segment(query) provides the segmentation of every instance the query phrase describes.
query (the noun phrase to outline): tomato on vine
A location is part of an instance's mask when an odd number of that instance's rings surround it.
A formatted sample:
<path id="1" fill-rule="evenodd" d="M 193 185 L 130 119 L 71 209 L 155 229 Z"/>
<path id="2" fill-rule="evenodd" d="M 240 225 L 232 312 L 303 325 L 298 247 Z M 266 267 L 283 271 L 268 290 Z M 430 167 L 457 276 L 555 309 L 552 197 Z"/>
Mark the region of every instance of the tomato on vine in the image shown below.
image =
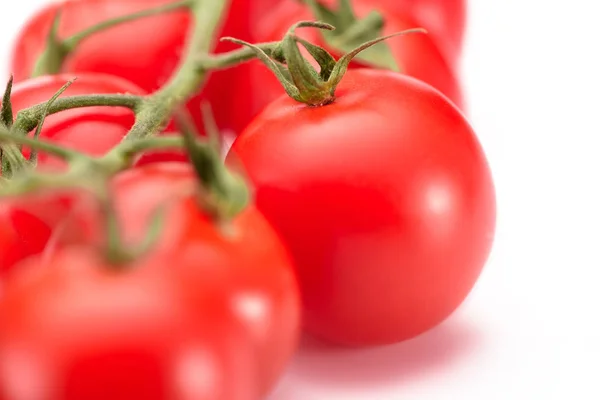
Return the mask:
<path id="1" fill-rule="evenodd" d="M 299 332 L 299 297 L 297 285 L 289 257 L 278 236 L 260 213 L 252 206 L 247 207 L 233 219 L 221 225 L 202 209 L 195 196 L 197 180 L 193 167 L 185 163 L 154 163 L 123 172 L 116 177 L 111 185 L 115 210 L 121 222 L 123 239 L 128 243 L 140 243 L 147 233 L 147 222 L 160 206 L 167 205 L 160 236 L 151 257 L 163 257 L 173 260 L 163 266 L 182 276 L 189 285 L 220 300 L 231 314 L 242 323 L 256 348 L 258 383 L 261 394 L 271 389 L 295 350 Z M 53 245 L 46 250 L 46 258 L 73 244 L 99 244 L 103 214 L 97 208 L 91 207 L 86 199 L 80 209 L 52 238 Z M 177 264 L 176 258 L 187 260 L 181 265 Z M 65 232 L 70 232 L 69 238 L 61 237 Z"/>
<path id="2" fill-rule="evenodd" d="M 299 40 L 292 29 L 285 39 L 284 54 L 292 81 L 279 74 L 289 95 L 272 102 L 234 142 L 229 159 L 240 162 L 255 188 L 257 206 L 280 233 L 291 251 L 302 292 L 304 322 L 308 331 L 327 340 L 348 345 L 369 345 L 393 343 L 413 337 L 439 324 L 459 306 L 473 287 L 490 252 L 495 226 L 495 194 L 491 173 L 477 137 L 461 112 L 433 87 L 402 74 L 370 69 L 351 69 L 344 75 L 353 53 L 332 64 L 332 58 L 320 52 L 321 66 L 330 73 L 318 77 L 310 72 L 297 47 Z M 274 72 L 279 69 L 269 62 Z"/>
<path id="3" fill-rule="evenodd" d="M 157 399 L 256 400 L 257 394 L 252 343 L 242 325 L 209 296 L 202 296 L 206 288 L 198 279 L 193 287 L 172 270 L 196 268 L 197 262 L 192 253 L 149 257 L 126 266 L 111 264 L 95 251 L 83 248 L 71 248 L 59 252 L 44 261 L 35 259 L 22 266 L 5 286 L 0 307 L 0 397 L 10 399 L 24 398 L 74 400 L 87 399 Z"/>
<path id="4" fill-rule="evenodd" d="M 429 31 L 435 42 L 439 44 L 443 54 L 449 61 L 451 65 L 455 66 L 461 54 L 466 25 L 467 4 L 465 0 L 352 0 L 353 3 L 367 3 L 370 7 L 379 11 L 387 16 L 391 15 L 410 18 Z M 331 5 L 339 2 L 339 0 L 319 0 Z"/>
<path id="5" fill-rule="evenodd" d="M 2 244 L 0 248 L 0 270 L 4 273 L 16 263 L 29 256 L 40 253 L 44 248 L 53 229 L 69 212 L 73 199 L 71 195 L 55 194 L 46 194 L 22 199 L 0 199 L 0 219 Z M 103 155 L 120 142 L 134 123 L 135 116 L 131 110 L 121 107 L 102 106 L 68 110 L 46 117 L 39 137 L 92 155 Z M 15 118 L 20 111 L 47 101 L 68 82 L 75 77 L 71 75 L 58 75 L 35 78 L 13 85 L 10 101 Z M 145 94 L 142 90 L 135 85 L 121 78 L 100 74 L 81 74 L 69 89 L 69 95 L 112 94 Z M 40 169 L 49 170 L 64 167 L 63 161 L 42 152 L 37 155 L 37 165 Z M 23 147 L 22 151 L 25 157 L 29 159 L 31 152 L 27 147 Z"/>

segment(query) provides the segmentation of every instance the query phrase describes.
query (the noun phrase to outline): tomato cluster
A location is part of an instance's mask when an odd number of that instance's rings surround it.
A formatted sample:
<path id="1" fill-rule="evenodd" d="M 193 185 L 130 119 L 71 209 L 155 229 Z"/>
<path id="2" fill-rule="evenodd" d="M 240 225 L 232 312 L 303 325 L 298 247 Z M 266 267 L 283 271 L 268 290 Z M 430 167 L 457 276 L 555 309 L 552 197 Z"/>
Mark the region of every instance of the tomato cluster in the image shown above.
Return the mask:
<path id="1" fill-rule="evenodd" d="M 122 146 L 147 114 L 138 105 L 179 104 L 181 109 L 146 127 L 163 137 L 192 129 L 206 142 L 215 143 L 203 105 L 209 102 L 219 133 L 235 139 L 224 161 L 196 161 L 191 143 L 183 150 L 160 149 L 143 153 L 130 166 L 104 177 L 88 165 L 43 150 L 34 156 L 34 144 L 16 147 L 32 170 L 12 174 L 7 140 L 0 140 L 3 184 L 8 188 L 29 173 L 51 181 L 65 172 L 89 167 L 89 182 L 105 177 L 109 202 L 98 202 L 98 193 L 62 183 L 51 190 L 0 197 L 0 399 L 171 399 L 254 400 L 269 394 L 295 352 L 301 330 L 333 344 L 351 346 L 383 345 L 407 340 L 440 324 L 463 302 L 479 277 L 493 243 L 496 213 L 493 180 L 484 152 L 467 120 L 457 70 L 465 22 L 465 0 L 230 0 L 217 34 L 263 44 L 260 50 L 240 50 L 236 41 L 214 41 L 209 55 L 189 53 L 190 45 L 208 11 L 193 9 L 198 0 L 65 0 L 50 3 L 25 24 L 16 41 L 10 64 L 15 82 L 3 99 L 1 128 L 7 131 L 75 78 L 65 95 L 98 102 L 54 111 L 26 129 L 38 129 L 38 140 L 99 159 Z M 426 28 L 429 34 L 413 34 L 379 43 L 343 68 L 331 63 L 348 52 L 348 47 L 418 26 Z M 234 175 L 250 185 L 249 203 L 233 212 L 214 199 L 233 195 L 226 185 Z M 315 29 L 289 30 L 295 23 L 322 18 L 339 29 L 331 33 Z M 206 83 L 191 87 L 181 76 L 206 73 Z M 103 94 L 117 102 L 128 95 L 141 101 L 129 107 L 101 100 Z M 262 51 L 263 62 L 285 71 L 276 76 L 257 60 L 242 63 Z M 186 96 L 156 97 L 183 83 Z M 189 69 L 189 60 L 201 62 L 212 56 L 213 67 Z M 127 258 L 107 256 L 116 242 Z M 153 236 L 144 252 L 128 251 Z M 101 24 L 141 13 L 136 17 L 98 28 Z M 218 182 L 216 186 L 202 186 L 202 179 Z M 178 118 L 182 113 L 190 117 L 191 126 Z M 231 58 L 242 64 L 228 69 Z M 86 37 L 68 42 L 84 31 Z"/>

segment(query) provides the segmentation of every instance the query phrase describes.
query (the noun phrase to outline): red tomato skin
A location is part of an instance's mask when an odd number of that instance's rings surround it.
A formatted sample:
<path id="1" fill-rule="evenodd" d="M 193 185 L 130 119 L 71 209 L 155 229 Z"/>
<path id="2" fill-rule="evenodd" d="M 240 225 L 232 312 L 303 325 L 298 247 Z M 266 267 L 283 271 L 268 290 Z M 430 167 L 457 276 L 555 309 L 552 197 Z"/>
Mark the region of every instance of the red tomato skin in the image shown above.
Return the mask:
<path id="1" fill-rule="evenodd" d="M 26 208 L 17 206 L 14 202 L 10 202 L 3 200 L 0 204 L 0 279 L 1 281 L 4 277 L 15 264 L 29 256 L 42 252 L 51 234 L 51 229 L 46 222 L 30 212 Z"/>
<path id="2" fill-rule="evenodd" d="M 132 126 L 135 120 L 135 114 L 130 110 L 123 107 L 89 107 L 68 110 L 48 116 L 45 121 L 40 138 L 50 140 L 66 147 L 75 149 L 91 155 L 100 155 L 104 154 L 120 142 Z M 65 92 L 62 97 L 96 94 L 122 94 L 145 95 L 144 91 L 132 83 L 121 78 L 104 74 L 87 73 L 79 75 L 65 74 L 39 77 L 14 84 L 11 101 L 15 119 L 19 111 L 47 101 L 65 84 L 74 78 L 78 78 Z M 64 162 L 41 152 L 38 156 L 38 168 L 58 168 L 63 166 Z M 25 156 L 29 157 L 30 151 L 26 147 L 23 152 Z"/>
<path id="3" fill-rule="evenodd" d="M 307 107 L 284 96 L 270 105 L 234 143 L 227 160 L 240 162 L 255 187 L 257 207 L 278 231 L 292 254 L 303 299 L 304 325 L 310 333 L 338 344 L 356 346 L 388 344 L 411 338 L 439 324 L 461 304 L 476 282 L 490 251 L 495 229 L 495 193 L 490 170 L 477 138 L 460 111 L 430 86 L 404 75 L 367 69 L 349 71 L 338 89 L 336 102 L 324 107 Z"/>
<path id="4" fill-rule="evenodd" d="M 45 263 L 35 259 L 20 268 L 18 275 L 7 284 L 0 307 L 0 393 L 7 399 L 35 398 L 52 400 L 109 399 L 162 399 L 251 400 L 256 398 L 252 348 L 241 326 L 208 297 L 200 295 L 202 287 L 194 287 L 199 292 L 188 292 L 191 287 L 163 267 L 167 263 L 174 267 L 186 267 L 175 254 L 168 259 L 155 257 L 141 261 L 129 270 L 114 270 L 96 252 L 75 248 L 58 253 Z"/>
<path id="5" fill-rule="evenodd" d="M 404 74 L 421 80 L 439 89 L 461 108 L 465 106 L 459 78 L 454 70 L 444 57 L 432 37 L 425 34 L 412 34 L 386 41 Z M 269 104 L 284 93 L 284 89 L 271 71 L 258 61 L 254 61 L 237 67 L 239 73 L 235 85 L 239 93 L 246 94 L 231 100 L 236 105 L 226 110 L 230 117 L 230 129 L 239 133 Z M 289 0 L 283 0 L 269 18 L 270 22 L 254 27 L 253 33 L 255 42 L 267 42 L 281 40 L 289 28 L 298 21 L 315 19 L 310 11 L 300 2 Z M 387 35 L 418 27 L 417 23 L 404 16 L 386 15 L 386 24 L 382 34 Z M 298 35 L 311 42 L 323 47 L 332 54 L 341 57 L 325 43 L 320 33 L 315 29 L 305 28 L 297 31 Z M 357 15 L 364 16 L 374 8 L 371 3 L 357 2 L 355 8 Z M 353 62 L 351 68 L 365 68 L 364 64 Z"/>
<path id="6" fill-rule="evenodd" d="M 125 172 L 116 178 L 113 187 L 116 209 L 123 223 L 124 239 L 129 243 L 139 243 L 147 232 L 148 221 L 161 205 L 170 204 L 158 245 L 153 254 L 178 254 L 180 258 L 193 257 L 187 265 L 191 268 L 179 268 L 178 272 L 186 277 L 182 280 L 193 286 L 199 281 L 216 298 L 220 298 L 236 319 L 242 321 L 256 347 L 258 358 L 258 378 L 260 393 L 265 394 L 272 388 L 290 359 L 297 346 L 300 327 L 300 295 L 290 259 L 278 236 L 260 213 L 253 206 L 249 207 L 222 230 L 215 228 L 215 224 L 199 209 L 194 199 L 189 197 L 194 191 L 197 179 L 190 165 L 181 163 L 154 163 Z M 83 233 L 79 235 L 72 234 L 70 239 L 79 238 L 88 243 L 98 241 L 98 213 L 90 213 L 88 205 L 83 205 L 85 215 L 71 220 L 80 226 L 70 226 L 62 231 L 79 232 L 84 222 Z M 47 250 L 58 251 L 65 242 Z"/>
<path id="7" fill-rule="evenodd" d="M 353 2 L 357 7 L 366 4 L 379 11 L 387 18 L 391 15 L 410 18 L 417 22 L 420 27 L 426 28 L 440 48 L 442 52 L 452 65 L 457 65 L 461 55 L 466 27 L 467 7 L 466 0 L 354 0 Z M 336 7 L 338 0 L 323 0 L 323 3 Z"/>

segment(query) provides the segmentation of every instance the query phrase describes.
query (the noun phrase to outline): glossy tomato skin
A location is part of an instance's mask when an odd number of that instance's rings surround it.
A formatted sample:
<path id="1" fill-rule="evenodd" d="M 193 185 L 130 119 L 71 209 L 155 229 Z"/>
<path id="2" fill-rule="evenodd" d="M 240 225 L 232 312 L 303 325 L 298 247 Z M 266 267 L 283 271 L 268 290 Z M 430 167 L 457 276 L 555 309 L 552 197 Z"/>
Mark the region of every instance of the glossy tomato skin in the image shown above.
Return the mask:
<path id="1" fill-rule="evenodd" d="M 424 34 L 411 34 L 386 41 L 403 73 L 421 80 L 440 90 L 462 109 L 464 106 L 463 94 L 458 76 L 452 67 L 446 60 L 432 37 Z M 271 102 L 285 93 L 282 86 L 271 71 L 257 60 L 238 67 L 240 81 L 236 86 L 244 96 L 239 96 L 232 100 L 236 105 L 229 110 L 232 121 L 232 129 L 238 133 Z M 289 28 L 298 21 L 315 19 L 312 13 L 301 2 L 290 0 L 283 0 L 271 15 L 269 22 L 254 27 L 253 33 L 256 42 L 267 42 L 281 40 Z M 417 23 L 407 16 L 386 15 L 385 26 L 382 34 L 387 35 L 417 27 Z M 310 42 L 323 47 L 328 51 L 338 57 L 342 55 L 327 45 L 318 30 L 305 28 L 296 33 Z M 374 8 L 371 3 L 356 2 L 355 9 L 358 16 L 365 16 Z M 365 68 L 364 64 L 353 62 L 351 68 Z"/>
<path id="2" fill-rule="evenodd" d="M 190 12 L 182 10 L 129 22 L 96 34 L 82 42 L 76 51 L 70 55 L 62 71 L 79 74 L 85 72 L 107 73 L 127 79 L 149 92 L 153 92 L 163 86 L 177 69 L 185 50 L 186 39 L 191 27 Z M 51 24 L 58 10 L 62 12 L 59 33 L 60 38 L 68 37 L 102 21 L 155 7 L 175 0 L 65 0 L 61 2 L 49 4 L 25 25 L 17 39 L 12 55 L 12 67 L 17 81 L 25 79 L 30 75 L 38 58 L 43 51 Z M 188 107 L 200 131 L 204 130 L 199 106 L 203 102 L 209 102 L 215 110 L 229 109 L 229 99 L 234 96 L 231 85 L 237 72 L 233 70 L 213 72 L 204 86 L 190 100 Z M 220 36 L 232 36 L 249 40 L 247 30 L 255 11 L 250 12 L 251 1 L 245 0 L 229 0 L 229 10 L 223 23 Z M 227 130 L 228 125 L 227 111 L 216 111 L 215 116 L 220 127 Z M 236 48 L 232 43 L 216 42 L 214 51 L 218 53 Z M 267 2 L 276 0 L 262 0 Z"/>
<path id="3" fill-rule="evenodd" d="M 134 114 L 131 110 L 121 107 L 88 107 L 68 110 L 46 117 L 40 138 L 56 142 L 63 146 L 75 149 L 91 155 L 100 155 L 104 154 L 120 142 L 132 126 L 135 120 Z M 65 74 L 35 78 L 15 84 L 13 88 L 11 101 L 15 117 L 19 111 L 47 101 L 64 85 L 74 78 L 78 79 L 68 88 L 63 97 L 71 96 L 97 94 L 125 94 L 144 95 L 145 93 L 141 88 L 121 78 L 104 74 L 86 73 L 77 75 Z M 38 167 L 43 168 L 56 168 L 65 164 L 63 162 L 40 152 L 38 156 Z M 26 147 L 24 151 L 25 156 L 29 157 L 30 152 Z"/>
<path id="4" fill-rule="evenodd" d="M 164 255 L 176 254 L 189 262 L 176 270 L 190 286 L 199 285 L 214 298 L 219 299 L 236 319 L 242 322 L 255 346 L 258 359 L 258 383 L 261 394 L 265 394 L 273 387 L 296 348 L 300 326 L 298 287 L 289 256 L 278 236 L 260 213 L 253 207 L 248 208 L 224 227 L 219 227 L 199 208 L 195 198 L 191 197 L 197 184 L 195 175 L 190 165 L 181 163 L 156 163 L 127 171 L 116 178 L 113 187 L 115 206 L 123 224 L 125 240 L 129 243 L 139 243 L 147 232 L 148 222 L 159 206 L 169 205 L 159 242 L 153 254 Z M 88 242 L 98 242 L 98 214 L 89 213 L 87 205 L 82 208 L 86 215 L 71 220 L 78 224 L 87 223 L 79 237 Z M 81 229 L 81 225 L 67 227 L 64 231 L 75 232 Z M 48 251 L 57 251 L 59 244 Z M 171 269 L 171 263 L 164 266 Z"/>
<path id="5" fill-rule="evenodd" d="M 0 394 L 7 399 L 35 398 L 53 400 L 107 399 L 126 400 L 140 398 L 151 400 L 189 399 L 222 400 L 252 400 L 257 398 L 255 384 L 252 347 L 242 327 L 233 319 L 198 286 L 192 288 L 177 275 L 163 267 L 167 264 L 175 269 L 187 267 L 192 258 L 183 259 L 173 254 L 169 259 L 154 257 L 139 261 L 126 270 L 115 269 L 93 250 L 72 248 L 58 253 L 44 262 L 34 260 L 20 268 L 19 273 L 6 286 L 0 306 Z"/>
<path id="6" fill-rule="evenodd" d="M 309 332 L 338 344 L 363 346 L 392 343 L 411 338 L 439 324 L 459 306 L 473 287 L 490 252 L 495 226 L 495 192 L 488 164 L 474 133 L 459 110 L 430 86 L 404 75 L 374 70 L 349 70 L 337 91 L 337 101 L 324 107 L 306 107 L 284 96 L 271 104 L 234 143 L 228 159 L 241 163 L 255 187 L 257 206 L 278 231 L 292 253 L 302 293 L 304 323 Z"/>

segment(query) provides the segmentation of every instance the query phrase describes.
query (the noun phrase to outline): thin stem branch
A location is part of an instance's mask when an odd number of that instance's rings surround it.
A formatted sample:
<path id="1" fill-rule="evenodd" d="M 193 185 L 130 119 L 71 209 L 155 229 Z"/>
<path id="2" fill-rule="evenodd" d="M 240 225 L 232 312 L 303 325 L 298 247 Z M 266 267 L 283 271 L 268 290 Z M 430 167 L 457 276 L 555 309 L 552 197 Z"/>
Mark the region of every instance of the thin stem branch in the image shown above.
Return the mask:
<path id="1" fill-rule="evenodd" d="M 182 0 L 179 1 L 144 10 L 131 14 L 118 17 L 105 21 L 99 23 L 93 26 L 79 32 L 63 40 L 62 44 L 68 52 L 73 51 L 82 41 L 95 34 L 116 26 L 129 22 L 144 18 L 168 13 L 189 7 L 193 4 L 193 0 Z"/>
<path id="2" fill-rule="evenodd" d="M 126 107 L 137 113 L 138 108 L 143 104 L 144 97 L 134 95 L 116 94 L 96 94 L 94 95 L 83 95 L 67 97 L 57 99 L 47 108 L 48 102 L 45 102 L 21 111 L 17 115 L 14 128 L 26 132 L 33 130 L 37 125 L 47 109 L 47 116 L 70 109 L 97 106 L 120 107 Z"/>
<path id="3" fill-rule="evenodd" d="M 31 138 L 27 136 L 11 134 L 11 133 L 5 130 L 0 130 L 0 143 L 13 143 L 19 145 L 26 146 L 45 153 L 50 154 L 65 160 L 70 161 L 84 158 L 88 158 L 83 153 L 63 147 L 54 144 L 43 140 Z"/>
<path id="4" fill-rule="evenodd" d="M 248 48 L 244 48 L 235 50 L 228 52 L 204 57 L 197 60 L 199 70 L 220 70 L 230 68 L 240 64 L 257 58 L 255 51 Z M 269 55 L 280 47 L 280 42 L 269 42 L 255 45 Z"/>

